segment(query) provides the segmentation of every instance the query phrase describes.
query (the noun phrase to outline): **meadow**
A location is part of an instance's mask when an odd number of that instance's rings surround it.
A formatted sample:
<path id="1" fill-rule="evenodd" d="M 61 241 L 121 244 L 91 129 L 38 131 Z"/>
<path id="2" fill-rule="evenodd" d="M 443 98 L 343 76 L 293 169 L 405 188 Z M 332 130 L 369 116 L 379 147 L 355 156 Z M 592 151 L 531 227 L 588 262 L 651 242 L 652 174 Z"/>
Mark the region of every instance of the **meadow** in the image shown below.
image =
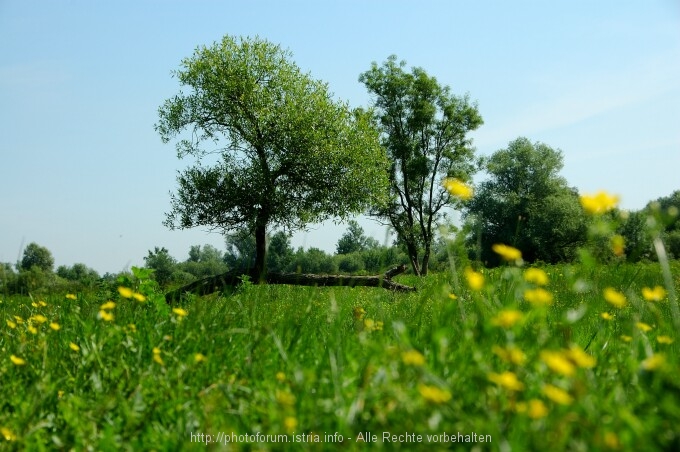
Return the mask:
<path id="1" fill-rule="evenodd" d="M 398 280 L 419 287 L 416 293 L 399 294 L 376 288 L 318 288 L 245 284 L 228 293 L 185 299 L 180 305 L 168 306 L 147 269 L 136 269 L 113 286 L 86 293 L 60 293 L 37 297 L 1 297 L 0 311 L 0 450 L 22 450 L 367 450 L 677 450 L 680 443 L 680 373 L 678 315 L 674 289 L 680 282 L 680 261 L 642 264 L 584 264 L 531 267 L 510 264 L 493 270 L 453 269 L 421 279 L 404 275 Z"/>

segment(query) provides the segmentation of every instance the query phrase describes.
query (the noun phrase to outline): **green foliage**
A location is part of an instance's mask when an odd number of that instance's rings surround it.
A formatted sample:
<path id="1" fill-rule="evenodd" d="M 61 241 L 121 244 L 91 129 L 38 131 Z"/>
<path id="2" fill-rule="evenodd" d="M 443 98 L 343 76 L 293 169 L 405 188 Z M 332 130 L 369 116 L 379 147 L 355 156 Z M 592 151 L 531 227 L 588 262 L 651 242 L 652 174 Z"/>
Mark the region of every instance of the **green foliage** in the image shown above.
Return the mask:
<path id="1" fill-rule="evenodd" d="M 339 240 L 336 246 L 336 254 L 347 254 L 364 250 L 378 247 L 379 243 L 374 238 L 366 236 L 362 227 L 354 220 L 350 220 L 348 223 L 348 229 Z"/>
<path id="2" fill-rule="evenodd" d="M 475 170 L 473 163 L 474 150 L 467 134 L 482 125 L 482 119 L 475 104 L 471 103 L 468 96 L 454 96 L 448 86 L 441 86 L 435 78 L 430 76 L 421 68 L 413 68 L 410 73 L 404 70 L 405 62 L 397 63 L 397 56 L 392 56 L 381 66 L 373 63 L 370 70 L 360 75 L 360 80 L 374 97 L 373 105 L 376 110 L 376 120 L 380 127 L 383 145 L 387 151 L 391 165 L 388 173 L 390 184 L 390 201 L 385 205 L 375 206 L 371 213 L 391 225 L 406 248 L 415 274 L 426 274 L 437 223 L 443 218 L 443 209 L 456 203 L 442 186 L 444 177 L 456 177 L 467 181 Z M 422 261 L 418 260 L 422 251 Z"/>
<path id="3" fill-rule="evenodd" d="M 282 231 L 278 231 L 269 238 L 267 250 L 267 268 L 273 272 L 285 272 L 291 265 L 293 258 L 294 251 L 290 243 L 290 236 Z"/>
<path id="4" fill-rule="evenodd" d="M 299 273 L 312 274 L 333 274 L 338 272 L 338 266 L 332 256 L 317 248 L 312 247 L 307 250 L 300 248 L 296 251 L 292 258 L 291 266 L 291 270 Z"/>
<path id="5" fill-rule="evenodd" d="M 170 282 L 177 263 L 175 259 L 170 255 L 168 250 L 164 247 L 161 248 L 155 247 L 153 251 L 149 250 L 147 255 L 144 259 L 146 268 L 153 270 L 153 277 L 161 287 L 166 287 Z"/>
<path id="6" fill-rule="evenodd" d="M 499 150 L 488 159 L 485 166 L 490 178 L 480 184 L 473 199 L 467 204 L 464 217 L 473 224 L 469 244 L 474 248 L 478 242 L 482 246 L 472 254 L 479 253 L 483 262 L 492 266 L 500 264 L 500 257 L 491 250 L 492 245 L 500 243 L 512 246 L 521 250 L 527 262 L 541 261 L 553 263 L 572 260 L 578 247 L 586 242 L 587 219 L 580 205 L 576 190 L 568 187 L 566 180 L 558 174 L 563 165 L 561 152 L 541 143 L 532 144 L 527 138 L 519 138 L 509 143 L 506 149 Z"/>
<path id="7" fill-rule="evenodd" d="M 29 270 L 34 267 L 37 267 L 44 272 L 52 272 L 54 265 L 54 259 L 50 251 L 45 247 L 39 245 L 34 242 L 32 242 L 25 248 L 19 268 L 21 270 Z"/>
<path id="8" fill-rule="evenodd" d="M 81 285 L 90 287 L 96 283 L 100 278 L 100 277 L 97 271 L 88 267 L 82 263 L 76 263 L 70 267 L 62 265 L 57 268 L 56 275 L 69 281 L 80 283 Z"/>
<path id="9" fill-rule="evenodd" d="M 326 85 L 303 73 L 292 61 L 291 53 L 265 40 L 225 36 L 219 43 L 196 49 L 193 56 L 184 60 L 175 75 L 188 91 L 166 101 L 160 109 L 156 128 L 165 142 L 179 136 L 177 151 L 180 158 L 191 154 L 200 162 L 180 174 L 178 194 L 172 197 L 172 209 L 167 217 L 166 226 L 183 228 L 206 226 L 227 231 L 246 229 L 254 233 L 256 240 L 255 268 L 258 273 L 264 272 L 266 229 L 270 226 L 283 226 L 291 230 L 335 216 L 344 217 L 379 201 L 386 189 L 386 156 L 379 143 L 378 134 L 367 112 L 350 109 L 345 103 L 334 100 Z M 218 152 L 221 158 L 211 166 L 205 166 L 203 157 Z"/>

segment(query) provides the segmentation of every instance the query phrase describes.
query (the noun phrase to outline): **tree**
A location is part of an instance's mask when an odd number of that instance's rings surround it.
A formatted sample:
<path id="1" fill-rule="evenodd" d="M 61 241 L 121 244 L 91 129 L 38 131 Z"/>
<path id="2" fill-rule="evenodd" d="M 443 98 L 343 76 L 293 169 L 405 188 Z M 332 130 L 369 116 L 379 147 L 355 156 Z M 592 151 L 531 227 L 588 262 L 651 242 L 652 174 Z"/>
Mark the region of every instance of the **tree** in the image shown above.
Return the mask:
<path id="1" fill-rule="evenodd" d="M 467 206 L 464 218 L 473 222 L 473 234 L 470 238 L 470 243 L 481 243 L 479 251 L 482 261 L 490 265 L 500 264 L 499 258 L 491 249 L 494 244 L 499 243 L 514 246 L 522 251 L 524 259 L 529 262 L 540 260 L 551 263 L 568 260 L 574 257 L 577 247 L 585 242 L 587 230 L 586 218 L 580 205 L 576 189 L 568 187 L 565 179 L 558 174 L 564 165 L 561 152 L 541 143 L 532 144 L 527 138 L 519 138 L 509 143 L 507 148 L 495 152 L 485 164 L 490 178 L 480 184 L 473 198 Z"/>
<path id="2" fill-rule="evenodd" d="M 265 273 L 267 228 L 278 225 L 290 230 L 303 228 L 306 224 L 365 210 L 385 193 L 387 182 L 384 176 L 387 160 L 368 112 L 350 109 L 347 104 L 333 99 L 325 84 L 302 72 L 292 61 L 290 52 L 259 38 L 235 38 L 226 35 L 222 41 L 196 50 L 191 58 L 184 59 L 175 75 L 189 91 L 167 100 L 159 110 L 159 121 L 155 126 L 164 143 L 181 135 L 177 147 L 178 157 L 195 156 L 199 162 L 178 175 L 179 190 L 171 199 L 172 209 L 164 223 L 172 229 L 203 226 L 228 232 L 246 227 L 254 235 L 256 245 L 253 275 L 259 281 Z M 206 158 L 211 154 L 220 154 L 213 166 L 206 166 Z"/>
<path id="3" fill-rule="evenodd" d="M 54 265 L 54 259 L 50 251 L 45 247 L 39 245 L 34 242 L 32 242 L 25 248 L 22 259 L 19 266 L 21 270 L 29 270 L 34 266 L 39 268 L 44 272 L 52 272 Z"/>
<path id="4" fill-rule="evenodd" d="M 224 256 L 224 261 L 230 269 L 237 269 L 245 273 L 254 265 L 256 249 L 256 245 L 255 240 L 248 230 L 243 229 L 226 235 L 225 239 L 226 249 Z"/>
<path id="5" fill-rule="evenodd" d="M 165 286 L 170 282 L 177 263 L 175 259 L 170 255 L 168 250 L 164 247 L 161 248 L 155 247 L 153 253 L 150 249 L 147 256 L 144 259 L 146 267 L 154 270 L 154 278 L 160 286 Z"/>
<path id="6" fill-rule="evenodd" d="M 275 272 L 282 272 L 286 271 L 292 262 L 294 251 L 290 244 L 290 239 L 289 235 L 282 231 L 278 231 L 269 238 L 267 250 L 267 268 Z"/>
<path id="7" fill-rule="evenodd" d="M 397 63 L 397 56 L 391 56 L 380 68 L 375 62 L 369 71 L 362 74 L 359 79 L 374 97 L 373 103 L 381 132 L 383 145 L 387 151 L 391 165 L 388 171 L 391 198 L 388 204 L 375 207 L 370 214 L 385 221 L 395 229 L 399 240 L 406 248 L 414 273 L 423 275 L 427 273 L 435 227 L 442 218 L 444 208 L 453 204 L 454 200 L 442 186 L 442 180 L 447 176 L 468 180 L 475 169 L 473 162 L 474 151 L 467 133 L 478 128 L 483 122 L 475 104 L 471 104 L 467 95 L 463 97 L 452 95 L 449 86 L 442 86 L 421 68 L 413 68 L 410 73 L 404 70 L 405 62 Z M 422 261 L 418 260 L 422 249 Z"/>
<path id="8" fill-rule="evenodd" d="M 69 267 L 63 265 L 58 267 L 56 271 L 57 276 L 70 281 L 79 282 L 86 285 L 90 285 L 97 281 L 100 277 L 97 271 L 88 267 L 82 263 L 77 263 Z"/>
<path id="9" fill-rule="evenodd" d="M 336 246 L 336 254 L 347 254 L 372 248 L 378 247 L 379 243 L 374 238 L 366 236 L 362 227 L 354 220 L 350 220 L 348 224 L 348 229 L 339 240 Z"/>

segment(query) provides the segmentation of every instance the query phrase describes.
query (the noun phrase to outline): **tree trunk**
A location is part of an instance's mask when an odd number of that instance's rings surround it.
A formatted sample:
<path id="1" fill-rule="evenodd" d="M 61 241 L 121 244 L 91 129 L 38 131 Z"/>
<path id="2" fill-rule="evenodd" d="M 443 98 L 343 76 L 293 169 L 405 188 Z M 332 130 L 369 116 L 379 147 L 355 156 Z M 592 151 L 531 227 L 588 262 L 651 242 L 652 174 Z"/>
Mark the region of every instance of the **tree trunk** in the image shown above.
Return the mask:
<path id="1" fill-rule="evenodd" d="M 255 233 L 256 245 L 254 269 L 253 267 L 252 274 L 253 282 L 258 283 L 262 282 L 264 280 L 266 273 L 266 221 L 259 218 L 256 223 Z"/>
<path id="2" fill-rule="evenodd" d="M 410 240 L 406 240 L 406 244 L 410 262 L 415 275 L 421 276 L 421 270 L 419 266 L 418 255 L 418 250 L 416 245 Z"/>
<path id="3" fill-rule="evenodd" d="M 357 286 L 380 287 L 390 290 L 404 292 L 415 291 L 417 288 L 394 282 L 391 278 L 406 271 L 406 266 L 402 265 L 388 270 L 384 275 L 364 276 L 324 275 L 289 273 L 270 273 L 265 275 L 262 281 L 271 284 L 284 284 L 310 286 L 346 286 L 353 287 Z M 171 303 L 178 301 L 185 293 L 193 293 L 197 295 L 204 295 L 209 294 L 228 286 L 235 286 L 241 283 L 242 272 L 231 271 L 223 274 L 198 280 L 166 294 L 166 302 Z"/>
<path id="4" fill-rule="evenodd" d="M 421 271 L 421 276 L 427 276 L 428 270 L 429 262 L 431 251 L 430 244 L 426 243 L 424 252 L 423 256 L 422 265 L 420 269 Z"/>

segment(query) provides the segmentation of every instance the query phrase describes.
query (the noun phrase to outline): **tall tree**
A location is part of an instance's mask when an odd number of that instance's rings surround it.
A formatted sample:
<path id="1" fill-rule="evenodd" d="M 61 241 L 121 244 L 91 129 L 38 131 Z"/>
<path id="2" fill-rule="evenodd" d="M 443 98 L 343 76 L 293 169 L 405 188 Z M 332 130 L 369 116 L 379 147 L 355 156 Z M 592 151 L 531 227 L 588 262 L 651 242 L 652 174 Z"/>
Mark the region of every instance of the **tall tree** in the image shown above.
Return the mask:
<path id="1" fill-rule="evenodd" d="M 19 266 L 19 270 L 29 270 L 35 266 L 46 272 L 52 272 L 54 265 L 54 259 L 50 251 L 45 247 L 43 247 L 32 241 L 24 250 L 23 256 Z"/>
<path id="2" fill-rule="evenodd" d="M 514 246 L 522 251 L 524 259 L 530 262 L 540 260 L 551 263 L 572 259 L 578 246 L 585 242 L 588 222 L 579 203 L 577 189 L 568 187 L 567 182 L 559 173 L 563 166 L 562 153 L 542 143 L 532 144 L 527 138 L 519 138 L 509 143 L 507 148 L 495 152 L 486 163 L 486 170 L 490 177 L 479 186 L 474 197 L 467 205 L 464 217 L 474 223 L 472 243 L 481 243 L 480 253 L 482 261 L 494 266 L 500 262 L 497 254 L 492 251 L 492 246 L 497 243 Z"/>
<path id="3" fill-rule="evenodd" d="M 160 286 L 166 286 L 171 280 L 171 278 L 177 264 L 176 260 L 170 255 L 168 250 L 164 247 L 161 248 L 155 247 L 154 251 L 148 250 L 148 255 L 144 258 L 145 266 L 154 270 L 154 278 Z"/>
<path id="4" fill-rule="evenodd" d="M 159 121 L 155 126 L 165 143 L 181 134 L 177 147 L 178 157 L 195 156 L 199 163 L 178 175 L 179 188 L 177 195 L 172 196 L 172 207 L 165 224 L 171 228 L 205 226 L 227 232 L 245 227 L 255 235 L 256 249 L 253 275 L 259 280 L 265 272 L 267 227 L 282 226 L 289 230 L 299 229 L 310 223 L 363 211 L 385 193 L 387 182 L 384 174 L 387 161 L 369 114 L 362 110 L 351 110 L 347 104 L 333 99 L 327 85 L 302 72 L 292 61 L 290 52 L 262 39 L 225 36 L 222 41 L 196 50 L 191 58 L 184 59 L 175 75 L 181 84 L 190 90 L 166 101 L 159 111 Z M 207 154 L 220 154 L 212 166 L 204 165 Z"/>
<path id="5" fill-rule="evenodd" d="M 363 229 L 356 220 L 350 220 L 348 223 L 348 228 L 347 230 L 338 241 L 336 245 L 336 254 L 347 254 L 359 251 L 363 251 L 370 248 L 376 248 L 379 246 L 379 242 L 374 238 L 366 236 Z"/>
<path id="6" fill-rule="evenodd" d="M 454 96 L 448 86 L 443 86 L 421 68 L 413 68 L 409 73 L 404 70 L 405 62 L 397 62 L 396 56 L 392 56 L 380 67 L 374 62 L 370 70 L 362 74 L 359 79 L 374 97 L 373 104 L 376 110 L 376 117 L 382 133 L 382 142 L 392 163 L 388 171 L 391 199 L 387 205 L 377 207 L 370 213 L 391 225 L 398 235 L 398 239 L 406 248 L 412 268 L 416 274 L 426 274 L 436 225 L 443 215 L 443 209 L 456 202 L 442 186 L 442 180 L 448 176 L 465 180 L 469 179 L 475 168 L 473 164 L 474 150 L 466 134 L 482 125 L 482 119 L 475 104 L 471 103 L 468 96 Z M 418 258 L 422 250 L 422 261 Z"/>

